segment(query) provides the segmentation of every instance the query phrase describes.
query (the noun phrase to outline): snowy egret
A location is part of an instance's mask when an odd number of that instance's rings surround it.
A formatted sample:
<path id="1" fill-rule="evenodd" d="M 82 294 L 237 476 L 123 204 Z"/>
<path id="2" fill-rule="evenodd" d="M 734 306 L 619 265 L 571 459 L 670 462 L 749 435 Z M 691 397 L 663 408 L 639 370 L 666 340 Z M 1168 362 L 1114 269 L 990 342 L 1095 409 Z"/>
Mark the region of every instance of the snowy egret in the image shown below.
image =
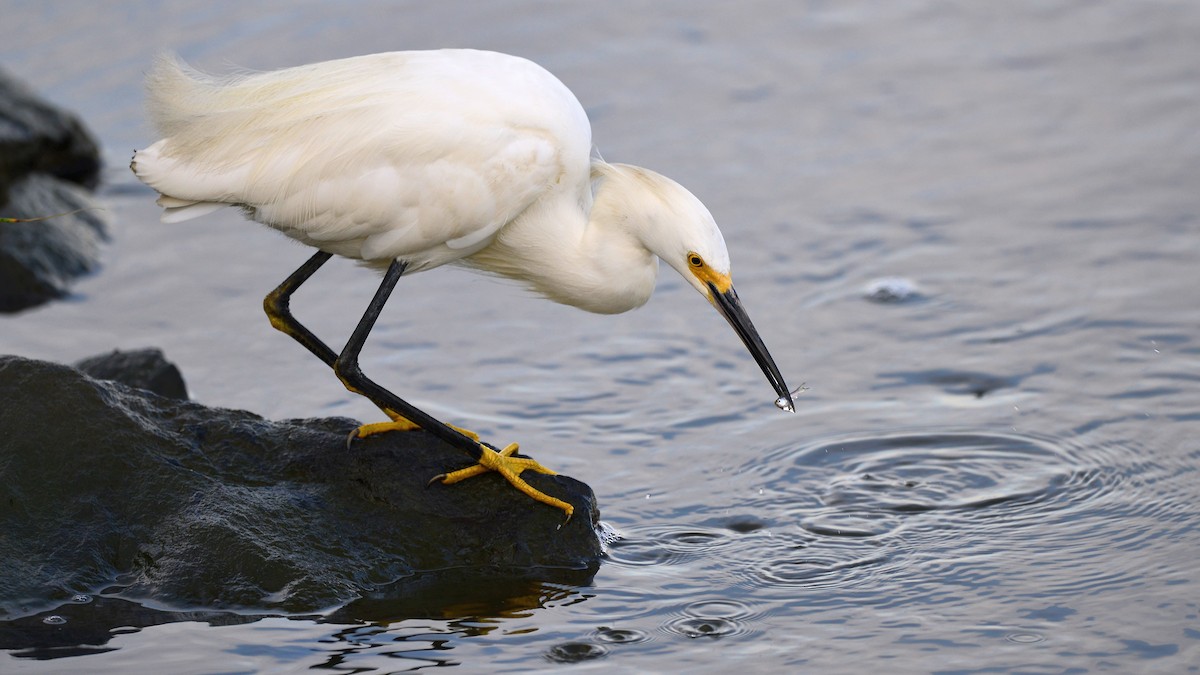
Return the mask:
<path id="1" fill-rule="evenodd" d="M 792 394 L 734 291 L 727 248 L 712 215 L 694 195 L 672 180 L 646 169 L 591 159 L 591 124 L 574 94 L 552 74 L 526 59 L 482 50 L 438 50 L 377 54 L 221 79 L 198 73 L 171 56 L 160 59 L 147 77 L 148 112 L 163 138 L 135 154 L 130 169 L 159 193 L 164 222 L 184 221 L 229 205 L 240 207 L 248 217 L 319 250 L 263 301 L 271 323 L 324 361 L 350 391 L 366 396 L 392 420 L 360 427 L 350 438 L 420 427 L 469 453 L 479 464 L 434 478 L 450 484 L 493 469 L 528 496 L 571 513 L 573 507 L 532 488 L 518 476 L 524 470 L 553 473 L 533 460 L 514 457 L 516 443 L 498 451 L 473 433 L 440 422 L 364 376 L 357 358 L 375 321 L 400 276 L 451 263 L 517 280 L 551 300 L 599 313 L 619 313 L 644 305 L 653 292 L 660 258 L 672 267 L 722 314 L 747 347 L 777 393 L 779 408 L 793 410 Z M 334 254 L 384 270 L 381 285 L 341 353 L 335 353 L 291 315 L 288 298 Z"/>

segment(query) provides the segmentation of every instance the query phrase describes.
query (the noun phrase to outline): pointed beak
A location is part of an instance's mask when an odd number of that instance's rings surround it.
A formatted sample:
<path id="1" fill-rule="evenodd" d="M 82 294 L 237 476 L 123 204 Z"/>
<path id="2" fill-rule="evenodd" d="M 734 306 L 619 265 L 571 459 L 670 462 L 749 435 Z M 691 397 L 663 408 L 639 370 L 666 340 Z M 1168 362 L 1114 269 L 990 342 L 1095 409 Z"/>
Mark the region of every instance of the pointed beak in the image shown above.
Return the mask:
<path id="1" fill-rule="evenodd" d="M 789 410 L 794 412 L 795 408 L 791 393 L 771 356 L 740 302 L 736 292 L 731 285 L 725 292 L 720 292 L 716 285 L 708 283 L 713 305 L 717 308 L 739 336 L 764 373 L 779 397 L 787 401 Z"/>

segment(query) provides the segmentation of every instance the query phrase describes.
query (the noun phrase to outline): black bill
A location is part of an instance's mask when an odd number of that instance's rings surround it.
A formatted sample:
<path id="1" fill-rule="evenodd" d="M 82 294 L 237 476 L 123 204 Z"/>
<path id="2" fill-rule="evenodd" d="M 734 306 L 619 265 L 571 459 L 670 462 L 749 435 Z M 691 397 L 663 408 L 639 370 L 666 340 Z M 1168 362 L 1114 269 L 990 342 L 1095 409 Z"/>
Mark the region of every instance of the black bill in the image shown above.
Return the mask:
<path id="1" fill-rule="evenodd" d="M 724 293 L 718 291 L 714 284 L 709 283 L 709 287 L 716 307 L 734 329 L 764 373 L 779 397 L 787 402 L 786 410 L 795 411 L 792 395 L 767 349 L 740 302 L 735 290 L 731 287 Z"/>

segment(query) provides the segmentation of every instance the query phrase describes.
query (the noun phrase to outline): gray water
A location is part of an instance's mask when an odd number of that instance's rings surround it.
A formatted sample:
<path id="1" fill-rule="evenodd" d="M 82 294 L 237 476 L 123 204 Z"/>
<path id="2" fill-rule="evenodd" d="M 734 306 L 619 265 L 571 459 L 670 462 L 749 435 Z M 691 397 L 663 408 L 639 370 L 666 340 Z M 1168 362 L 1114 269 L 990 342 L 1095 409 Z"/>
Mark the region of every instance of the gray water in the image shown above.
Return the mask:
<path id="1" fill-rule="evenodd" d="M 71 299 L 0 320 L 0 352 L 67 361 L 116 348 L 159 346 L 180 366 L 197 401 L 280 417 L 343 415 L 375 421 L 374 408 L 346 392 L 322 364 L 266 324 L 260 298 L 309 255 L 306 250 L 228 211 L 175 227 L 159 224 L 152 196 L 125 169 L 131 150 L 153 140 L 141 116 L 141 74 L 157 51 L 171 49 L 203 69 L 265 69 L 368 52 L 450 46 L 496 49 L 532 58 L 559 75 L 586 105 L 604 158 L 648 166 L 679 180 L 704 200 L 725 230 L 740 294 L 790 383 L 807 383 L 794 416 L 776 411 L 771 390 L 721 318 L 667 269 L 649 306 L 620 317 L 594 316 L 536 299 L 503 282 L 446 269 L 403 280 L 364 352 L 364 370 L 433 414 L 524 450 L 595 488 L 605 520 L 623 535 L 590 586 L 534 585 L 520 593 L 449 605 L 432 614 L 341 621 L 280 617 L 227 626 L 186 620 L 135 630 L 114 626 L 108 652 L 39 662 L 19 652 L 0 655 L 3 672 L 221 672 L 331 670 L 394 672 L 451 664 L 471 672 L 585 669 L 652 672 L 867 672 L 1197 672 L 1200 668 L 1200 301 L 1200 4 L 1163 1 L 604 3 L 227 2 L 61 3 L 0 1 L 0 63 L 56 102 L 81 114 L 103 142 L 108 169 L 102 196 L 114 230 L 102 271 L 80 283 Z M 346 337 L 378 279 L 344 261 L 329 265 L 294 299 L 295 313 L 333 344 Z M 869 286 L 893 277 L 916 291 L 891 303 L 866 299 Z"/>

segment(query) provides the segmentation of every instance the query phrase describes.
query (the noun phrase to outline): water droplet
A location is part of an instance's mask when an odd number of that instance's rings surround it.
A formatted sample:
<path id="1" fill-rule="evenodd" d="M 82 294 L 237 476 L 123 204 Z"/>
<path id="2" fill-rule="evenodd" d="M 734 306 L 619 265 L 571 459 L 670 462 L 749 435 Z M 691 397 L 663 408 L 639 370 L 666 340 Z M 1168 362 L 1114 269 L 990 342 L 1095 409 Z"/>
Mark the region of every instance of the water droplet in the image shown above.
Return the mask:
<path id="1" fill-rule="evenodd" d="M 59 615 L 51 615 L 42 619 L 43 623 L 51 625 L 59 625 L 64 624 L 67 622 L 65 618 Z"/>
<path id="2" fill-rule="evenodd" d="M 85 594 L 80 593 L 72 596 L 69 602 L 76 604 L 87 604 L 92 602 L 92 596 Z"/>
<path id="3" fill-rule="evenodd" d="M 800 392 L 807 390 L 806 383 L 803 383 L 791 391 L 788 397 L 786 397 L 782 396 L 776 399 L 775 404 L 781 410 L 788 412 L 794 412 L 794 408 L 788 401 L 789 397 L 793 397 Z"/>

